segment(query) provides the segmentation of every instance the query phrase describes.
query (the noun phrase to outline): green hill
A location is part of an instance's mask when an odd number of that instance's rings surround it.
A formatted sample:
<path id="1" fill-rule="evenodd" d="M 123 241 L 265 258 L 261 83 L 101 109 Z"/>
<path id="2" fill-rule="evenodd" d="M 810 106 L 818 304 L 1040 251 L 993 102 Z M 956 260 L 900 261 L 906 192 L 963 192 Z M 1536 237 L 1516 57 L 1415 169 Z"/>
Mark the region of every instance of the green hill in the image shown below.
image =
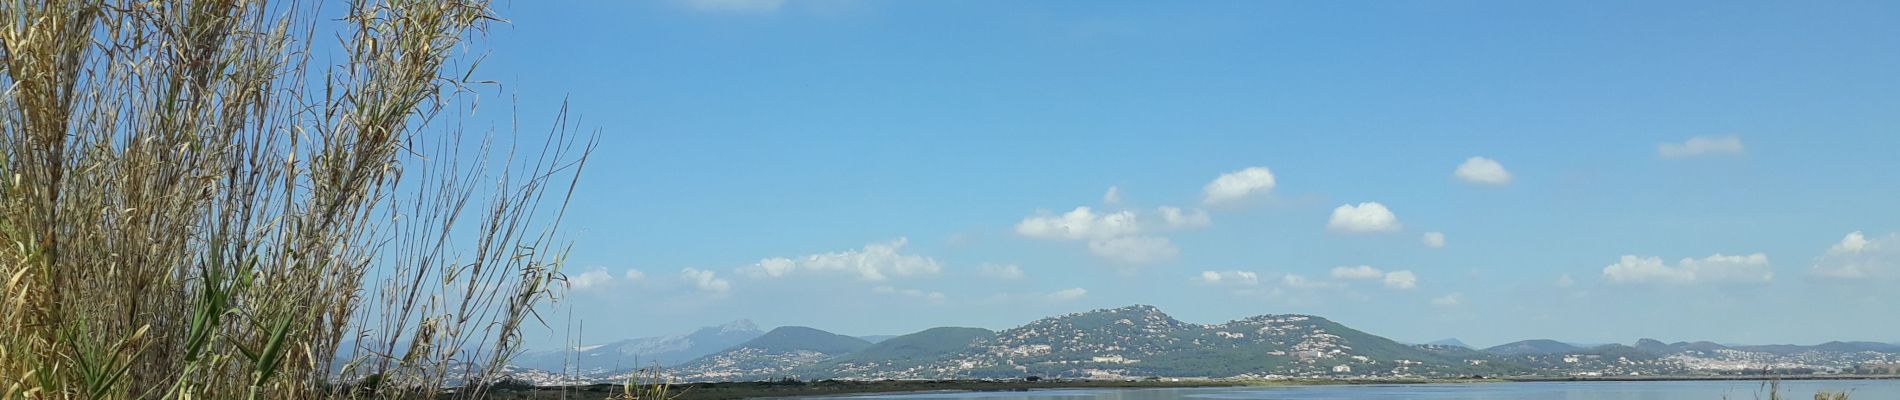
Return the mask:
<path id="1" fill-rule="evenodd" d="M 1350 376 L 1397 373 L 1434 375 L 1487 373 L 1489 356 L 1469 351 L 1434 351 L 1395 342 L 1310 315 L 1268 315 L 1211 325 L 1183 323 L 1151 306 L 1140 305 L 1049 317 L 998 333 L 940 361 L 899 369 L 841 369 L 838 376 L 880 378 L 935 377 L 990 378 L 1036 375 L 1048 377 L 1157 376 L 1198 377 L 1224 377 L 1253 375 Z"/>
<path id="2" fill-rule="evenodd" d="M 834 355 L 852 353 L 872 346 L 871 342 L 859 338 L 837 334 L 813 328 L 798 326 L 787 326 L 774 329 L 750 341 L 740 344 L 738 348 L 750 348 L 771 351 L 790 351 L 805 350 Z"/>
<path id="3" fill-rule="evenodd" d="M 1523 355 L 1572 353 L 1582 351 L 1580 347 L 1557 341 L 1544 339 L 1535 339 L 1509 343 L 1484 349 L 1486 353 L 1505 355 Z"/>
<path id="4" fill-rule="evenodd" d="M 859 351 L 831 360 L 828 364 L 860 362 L 922 362 L 939 360 L 964 350 L 977 341 L 994 337 L 995 332 L 987 329 L 955 327 L 938 327 L 915 333 L 899 336 L 885 340 Z"/>
<path id="5" fill-rule="evenodd" d="M 727 350 L 700 358 L 676 367 L 671 372 L 679 379 L 691 381 L 744 381 L 796 376 L 802 376 L 806 368 L 834 358 L 870 347 L 871 343 L 859 338 L 841 335 L 806 327 L 789 326 L 777 328 L 763 335 Z"/>

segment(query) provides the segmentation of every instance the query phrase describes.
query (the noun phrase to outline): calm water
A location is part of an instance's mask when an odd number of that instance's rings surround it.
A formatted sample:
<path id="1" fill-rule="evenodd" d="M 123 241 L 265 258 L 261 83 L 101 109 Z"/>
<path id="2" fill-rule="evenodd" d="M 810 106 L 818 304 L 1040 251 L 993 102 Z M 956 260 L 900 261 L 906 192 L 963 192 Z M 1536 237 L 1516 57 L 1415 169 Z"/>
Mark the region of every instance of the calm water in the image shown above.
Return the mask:
<path id="1" fill-rule="evenodd" d="M 1308 399 L 1451 400 L 1717 400 L 1725 399 L 1740 400 L 1767 399 L 1766 393 L 1759 382 L 1726 382 L 1702 381 L 1698 382 L 1605 382 L 1497 383 L 1471 384 L 1313 386 L 1262 388 L 1138 389 L 1099 389 L 1049 390 L 1022 392 L 970 392 L 870 395 L 839 398 L 858 400 L 882 399 L 927 400 L 976 399 L 987 400 L 1067 400 L 1090 399 L 1126 400 L 1281 400 Z M 1900 400 L 1900 380 L 1861 381 L 1792 381 L 1782 383 L 1783 392 L 1791 399 L 1808 399 L 1818 390 L 1852 390 L 1854 400 Z"/>

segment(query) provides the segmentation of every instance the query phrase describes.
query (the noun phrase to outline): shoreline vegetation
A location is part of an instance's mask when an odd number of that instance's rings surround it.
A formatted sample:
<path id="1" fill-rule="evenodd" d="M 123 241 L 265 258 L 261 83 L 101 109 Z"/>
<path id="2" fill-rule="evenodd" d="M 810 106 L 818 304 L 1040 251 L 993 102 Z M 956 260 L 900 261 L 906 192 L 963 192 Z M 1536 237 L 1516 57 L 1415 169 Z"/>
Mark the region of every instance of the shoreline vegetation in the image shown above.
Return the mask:
<path id="1" fill-rule="evenodd" d="M 1496 377 L 1461 379 L 1436 378 L 1302 379 L 1277 380 L 1182 378 L 1102 380 L 1084 379 L 1002 380 L 880 380 L 876 381 L 826 380 L 807 382 L 791 380 L 750 382 L 709 382 L 670 384 L 664 400 L 728 400 L 762 398 L 789 398 L 852 395 L 978 392 L 1004 392 L 1063 389 L 1146 389 L 1179 388 L 1268 387 L 1329 385 L 1416 385 L 1494 383 L 1722 381 L 1767 382 L 1809 380 L 1900 380 L 1900 375 L 1802 375 L 1798 376 L 1680 376 L 1606 377 Z M 496 399 L 598 399 L 621 398 L 626 386 L 617 384 L 542 387 L 498 385 L 490 394 Z"/>
<path id="2" fill-rule="evenodd" d="M 479 398 L 523 341 L 521 327 L 541 323 L 536 310 L 560 298 L 566 277 L 560 271 L 571 243 L 560 222 L 597 137 L 572 128 L 564 105 L 545 125 L 479 109 L 479 90 L 499 87 L 475 74 L 485 49 L 477 43 L 490 24 L 504 22 L 484 0 L 353 0 L 348 2 L 29 0 L 0 3 L 0 173 L 0 399 L 346 399 Z"/>

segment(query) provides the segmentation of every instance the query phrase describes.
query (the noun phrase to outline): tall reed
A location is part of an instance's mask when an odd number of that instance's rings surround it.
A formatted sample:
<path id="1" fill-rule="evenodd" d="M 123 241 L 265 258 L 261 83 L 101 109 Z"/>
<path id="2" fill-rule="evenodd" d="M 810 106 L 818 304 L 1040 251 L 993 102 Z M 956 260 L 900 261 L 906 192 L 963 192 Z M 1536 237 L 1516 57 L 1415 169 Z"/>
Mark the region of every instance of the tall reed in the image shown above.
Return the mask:
<path id="1" fill-rule="evenodd" d="M 556 288 L 565 247 L 556 233 L 567 197 L 594 142 L 570 132 L 564 116 L 548 134 L 506 135 L 526 143 L 492 142 L 460 123 L 475 104 L 464 84 L 477 61 L 464 46 L 494 20 L 485 0 L 349 0 L 335 19 L 316 4 L 254 0 L 6 0 L 0 6 L 0 256 L 0 399 L 478 397 L 519 343 L 518 331 Z"/>

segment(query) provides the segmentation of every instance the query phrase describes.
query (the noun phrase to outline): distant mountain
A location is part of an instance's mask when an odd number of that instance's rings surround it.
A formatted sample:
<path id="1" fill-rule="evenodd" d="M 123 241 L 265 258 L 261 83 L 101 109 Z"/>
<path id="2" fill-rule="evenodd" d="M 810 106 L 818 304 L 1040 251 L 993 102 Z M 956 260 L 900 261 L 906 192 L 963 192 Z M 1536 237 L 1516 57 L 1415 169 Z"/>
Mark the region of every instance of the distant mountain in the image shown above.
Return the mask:
<path id="1" fill-rule="evenodd" d="M 775 329 L 727 350 L 712 354 L 674 367 L 669 372 L 684 380 L 705 381 L 730 381 L 767 379 L 793 375 L 802 368 L 871 347 L 873 343 L 856 337 L 840 335 L 808 327 L 789 326 Z"/>
<path id="2" fill-rule="evenodd" d="M 1695 342 L 1678 342 L 1670 345 L 1678 352 L 1690 352 L 1713 353 L 1722 350 L 1729 350 L 1729 347 L 1709 341 L 1699 341 Z"/>
<path id="3" fill-rule="evenodd" d="M 848 371 L 853 378 L 974 378 L 1034 375 L 1057 377 L 1176 376 L 1230 376 L 1279 374 L 1334 375 L 1458 372 L 1473 370 L 1471 361 L 1357 331 L 1320 317 L 1304 315 L 1266 315 L 1212 325 L 1181 323 L 1152 306 L 1140 305 L 1051 317 L 999 332 L 939 361 L 902 369 L 861 369 Z"/>
<path id="4" fill-rule="evenodd" d="M 935 360 L 952 355 L 969 347 L 975 342 L 995 337 L 995 332 L 983 328 L 938 327 L 911 334 L 899 336 L 872 345 L 862 350 L 837 359 L 838 362 L 877 362 L 923 360 Z"/>
<path id="5" fill-rule="evenodd" d="M 1043 377 L 1124 379 L 1137 377 L 1298 378 L 1391 377 L 1705 375 L 1738 373 L 1770 366 L 1789 371 L 1850 372 L 1860 365 L 1900 359 L 1900 344 L 1865 342 L 1830 342 L 1817 345 L 1730 346 L 1708 342 L 1666 342 L 1644 338 L 1630 344 L 1580 345 L 1549 340 L 1528 340 L 1477 350 L 1453 338 L 1420 345 L 1401 344 L 1318 316 L 1291 314 L 1263 315 L 1216 324 L 1181 322 L 1152 306 L 1138 305 L 1048 317 L 1002 331 L 973 328 L 940 327 L 895 337 L 851 337 L 805 327 L 781 327 L 762 333 L 745 320 L 674 337 L 635 339 L 519 358 L 515 376 L 536 382 L 571 383 L 566 377 L 533 369 L 559 371 L 565 366 L 579 366 L 580 382 L 614 382 L 651 360 L 671 365 L 664 371 L 678 381 L 742 381 L 795 377 L 801 379 L 931 379 Z M 686 354 L 701 355 L 681 363 Z"/>
<path id="6" fill-rule="evenodd" d="M 863 336 L 856 336 L 860 339 L 870 342 L 874 344 L 896 337 L 901 335 L 865 335 Z"/>
<path id="7" fill-rule="evenodd" d="M 1616 344 L 1607 344 L 1586 349 L 1582 349 L 1579 353 L 1586 355 L 1592 355 L 1601 358 L 1635 360 L 1653 360 L 1666 353 L 1653 353 L 1644 351 L 1628 345 Z"/>
<path id="8" fill-rule="evenodd" d="M 1637 341 L 1633 348 L 1646 353 L 1657 355 L 1669 355 L 1682 353 L 1711 354 L 1717 351 L 1729 349 L 1729 347 L 1707 341 L 1693 342 L 1679 342 L 1666 344 L 1660 341 L 1653 339 L 1644 338 Z"/>
<path id="9" fill-rule="evenodd" d="M 583 346 L 557 351 L 531 351 L 515 358 L 511 364 L 517 367 L 537 369 L 545 371 L 614 371 L 653 365 L 671 366 L 725 350 L 759 337 L 764 334 L 750 320 L 738 320 L 721 326 L 704 327 L 687 334 L 630 339 Z"/>
<path id="10" fill-rule="evenodd" d="M 1731 346 L 1736 350 L 1767 353 L 1781 355 L 1790 355 L 1811 352 L 1843 352 L 1847 353 L 1870 352 L 1895 353 L 1900 351 L 1900 345 L 1874 342 L 1843 342 L 1835 341 L 1812 346 L 1790 345 L 1765 345 L 1743 346 Z"/>
<path id="11" fill-rule="evenodd" d="M 1487 353 L 1503 355 L 1554 354 L 1580 352 L 1582 348 L 1569 344 L 1552 340 L 1542 339 L 1535 339 L 1509 343 L 1482 350 Z"/>
<path id="12" fill-rule="evenodd" d="M 1670 354 L 1676 351 L 1674 347 L 1655 339 L 1644 338 L 1639 340 L 1634 344 L 1633 348 L 1646 352 L 1654 354 Z"/>
<path id="13" fill-rule="evenodd" d="M 860 351 L 825 361 L 814 366 L 811 375 L 850 376 L 862 372 L 909 368 L 949 358 L 969 348 L 978 341 L 992 339 L 996 332 L 979 328 L 939 327 L 911 334 L 899 336 L 877 343 Z"/>
<path id="14" fill-rule="evenodd" d="M 1816 350 L 1831 352 L 1880 352 L 1887 353 L 1900 352 L 1900 345 L 1874 342 L 1844 342 L 1836 341 L 1834 342 L 1829 342 L 1814 346 Z"/>
<path id="15" fill-rule="evenodd" d="M 748 348 L 775 351 L 813 351 L 828 354 L 846 354 L 867 348 L 872 345 L 869 341 L 849 336 L 840 335 L 817 329 L 799 326 L 778 327 L 761 336 L 741 344 L 735 348 Z"/>

